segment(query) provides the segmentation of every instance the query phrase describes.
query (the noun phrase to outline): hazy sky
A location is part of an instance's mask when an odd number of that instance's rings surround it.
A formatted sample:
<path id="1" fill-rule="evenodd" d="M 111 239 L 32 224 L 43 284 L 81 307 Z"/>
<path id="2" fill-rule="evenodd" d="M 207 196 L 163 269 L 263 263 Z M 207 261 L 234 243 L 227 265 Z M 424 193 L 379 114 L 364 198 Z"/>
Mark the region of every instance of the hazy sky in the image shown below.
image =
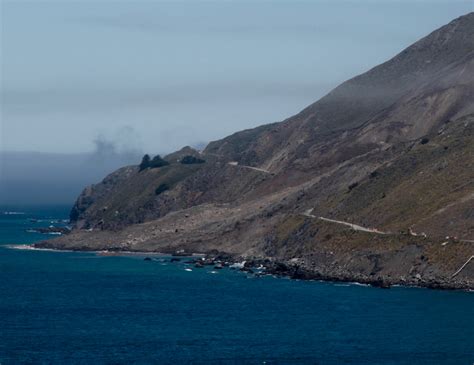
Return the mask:
<path id="1" fill-rule="evenodd" d="M 85 1 L 1 1 L 1 95 L 2 99 L 0 150 L 64 152 L 92 151 L 97 136 L 116 141 L 125 148 L 132 147 L 153 153 L 171 151 L 182 146 L 216 139 L 241 129 L 281 120 L 297 112 L 326 93 L 340 82 L 389 58 L 421 37 L 456 17 L 473 10 L 473 1 L 412 1 L 248 1 Z"/>

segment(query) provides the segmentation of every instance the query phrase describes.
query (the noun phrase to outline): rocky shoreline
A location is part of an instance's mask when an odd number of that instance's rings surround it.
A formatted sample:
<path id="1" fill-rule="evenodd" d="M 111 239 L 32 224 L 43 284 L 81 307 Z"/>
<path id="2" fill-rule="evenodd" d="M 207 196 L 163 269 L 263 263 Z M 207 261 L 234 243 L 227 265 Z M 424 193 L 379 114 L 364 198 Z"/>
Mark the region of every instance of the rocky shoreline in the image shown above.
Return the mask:
<path id="1" fill-rule="evenodd" d="M 71 231 L 71 229 L 67 227 L 62 227 L 51 226 L 47 227 L 42 227 L 30 228 L 25 231 L 29 232 L 45 234 L 69 234 Z"/>
<path id="2" fill-rule="evenodd" d="M 474 290 L 472 283 L 460 280 L 444 280 L 437 278 L 424 278 L 418 275 L 408 278 L 396 278 L 381 276 L 368 277 L 364 275 L 339 271 L 336 268 L 333 273 L 325 273 L 294 262 L 294 259 L 288 260 L 274 260 L 267 258 L 254 258 L 236 257 L 224 254 L 220 254 L 216 256 L 207 256 L 204 258 L 194 258 L 192 261 L 196 267 L 213 266 L 217 268 L 227 267 L 236 268 L 242 271 L 259 276 L 264 275 L 271 275 L 279 277 L 286 277 L 297 280 L 317 280 L 331 282 L 338 282 L 357 283 L 364 284 L 379 288 L 388 289 L 392 286 L 400 286 L 421 287 L 433 289 L 458 290 Z"/>
<path id="3" fill-rule="evenodd" d="M 313 280 L 329 282 L 357 283 L 379 288 L 388 289 L 393 286 L 419 287 L 423 288 L 449 290 L 474 290 L 474 284 L 470 281 L 451 278 L 433 277 L 423 277 L 419 274 L 408 276 L 395 277 L 383 275 L 367 275 L 352 272 L 336 267 L 329 270 L 315 267 L 309 267 L 297 257 L 288 260 L 263 257 L 249 257 L 214 251 L 207 253 L 192 253 L 182 251 L 168 252 L 142 251 L 124 250 L 120 248 L 110 248 L 98 251 L 89 247 L 71 249 L 71 251 L 84 252 L 98 252 L 105 255 L 122 254 L 140 254 L 145 256 L 144 261 L 153 261 L 155 255 L 168 255 L 170 262 L 178 262 L 183 261 L 197 268 L 211 267 L 215 269 L 231 268 L 257 276 L 271 275 L 278 277 L 285 277 L 297 280 Z M 60 249 L 51 244 L 50 240 L 31 245 L 35 248 L 42 249 Z"/>

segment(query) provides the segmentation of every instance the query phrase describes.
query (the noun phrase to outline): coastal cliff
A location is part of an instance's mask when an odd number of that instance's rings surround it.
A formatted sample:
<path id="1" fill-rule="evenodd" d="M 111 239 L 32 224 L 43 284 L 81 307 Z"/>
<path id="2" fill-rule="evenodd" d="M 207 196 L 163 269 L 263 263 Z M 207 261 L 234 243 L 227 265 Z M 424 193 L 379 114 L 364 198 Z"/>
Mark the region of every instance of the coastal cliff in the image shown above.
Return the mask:
<path id="1" fill-rule="evenodd" d="M 474 253 L 474 13 L 469 13 L 440 28 L 401 52 L 390 60 L 340 85 L 324 97 L 294 116 L 283 121 L 236 133 L 219 141 L 211 142 L 201 153 L 188 147 L 164 157 L 167 165 L 155 168 L 124 167 L 111 174 L 100 183 L 85 189 L 71 211 L 72 233 L 55 239 L 35 244 L 40 247 L 80 250 L 102 250 L 204 253 L 211 255 L 227 255 L 235 260 L 267 260 L 286 264 L 284 272 L 296 277 L 417 285 L 448 288 L 474 288 L 474 262 L 468 260 Z"/>

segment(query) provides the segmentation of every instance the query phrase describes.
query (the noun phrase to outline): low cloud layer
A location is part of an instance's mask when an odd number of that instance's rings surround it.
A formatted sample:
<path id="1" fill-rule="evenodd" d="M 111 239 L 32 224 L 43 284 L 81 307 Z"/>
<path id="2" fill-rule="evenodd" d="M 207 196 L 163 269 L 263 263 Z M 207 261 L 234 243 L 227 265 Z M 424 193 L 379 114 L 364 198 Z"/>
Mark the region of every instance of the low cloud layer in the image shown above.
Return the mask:
<path id="1" fill-rule="evenodd" d="M 385 60 L 437 27 L 470 10 L 473 6 L 468 0 L 423 2 L 329 1 L 301 2 L 297 1 L 207 2 L 186 0 L 178 2 L 124 2 L 108 1 L 20 2 L 7 0 L 2 3 L 2 129 L 1 150 L 70 153 L 89 152 L 98 147 L 93 142 L 99 134 L 108 137 L 124 125 L 133 126 L 142 149 L 151 153 L 168 152 L 186 145 L 221 138 L 238 130 L 285 119 L 319 98 L 340 82 Z M 110 145 L 104 144 L 99 148 L 110 149 Z"/>
<path id="2" fill-rule="evenodd" d="M 93 142 L 95 147 L 92 152 L 71 154 L 31 152 L 0 152 L 0 206 L 17 205 L 64 204 L 71 205 L 85 186 L 101 181 L 108 174 L 120 167 L 133 164 L 138 164 L 143 154 L 139 147 L 139 142 L 132 127 L 126 126 L 109 135 L 98 135 Z"/>

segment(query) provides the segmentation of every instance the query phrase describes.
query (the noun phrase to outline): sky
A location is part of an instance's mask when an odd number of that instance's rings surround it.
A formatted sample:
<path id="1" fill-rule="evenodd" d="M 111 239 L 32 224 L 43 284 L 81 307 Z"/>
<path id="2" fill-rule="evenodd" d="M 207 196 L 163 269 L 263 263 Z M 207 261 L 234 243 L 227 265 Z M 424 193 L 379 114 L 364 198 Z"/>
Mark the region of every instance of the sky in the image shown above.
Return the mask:
<path id="1" fill-rule="evenodd" d="M 390 58 L 412 43 L 455 18 L 473 10 L 474 1 L 436 0 L 284 1 L 106 1 L 44 1 L 0 0 L 1 12 L 1 90 L 0 151 L 33 151 L 63 153 L 80 153 L 95 150 L 98 140 L 110 141 L 118 151 L 170 152 L 186 145 L 201 145 L 239 130 L 285 119 L 315 101 L 343 81 Z"/>

